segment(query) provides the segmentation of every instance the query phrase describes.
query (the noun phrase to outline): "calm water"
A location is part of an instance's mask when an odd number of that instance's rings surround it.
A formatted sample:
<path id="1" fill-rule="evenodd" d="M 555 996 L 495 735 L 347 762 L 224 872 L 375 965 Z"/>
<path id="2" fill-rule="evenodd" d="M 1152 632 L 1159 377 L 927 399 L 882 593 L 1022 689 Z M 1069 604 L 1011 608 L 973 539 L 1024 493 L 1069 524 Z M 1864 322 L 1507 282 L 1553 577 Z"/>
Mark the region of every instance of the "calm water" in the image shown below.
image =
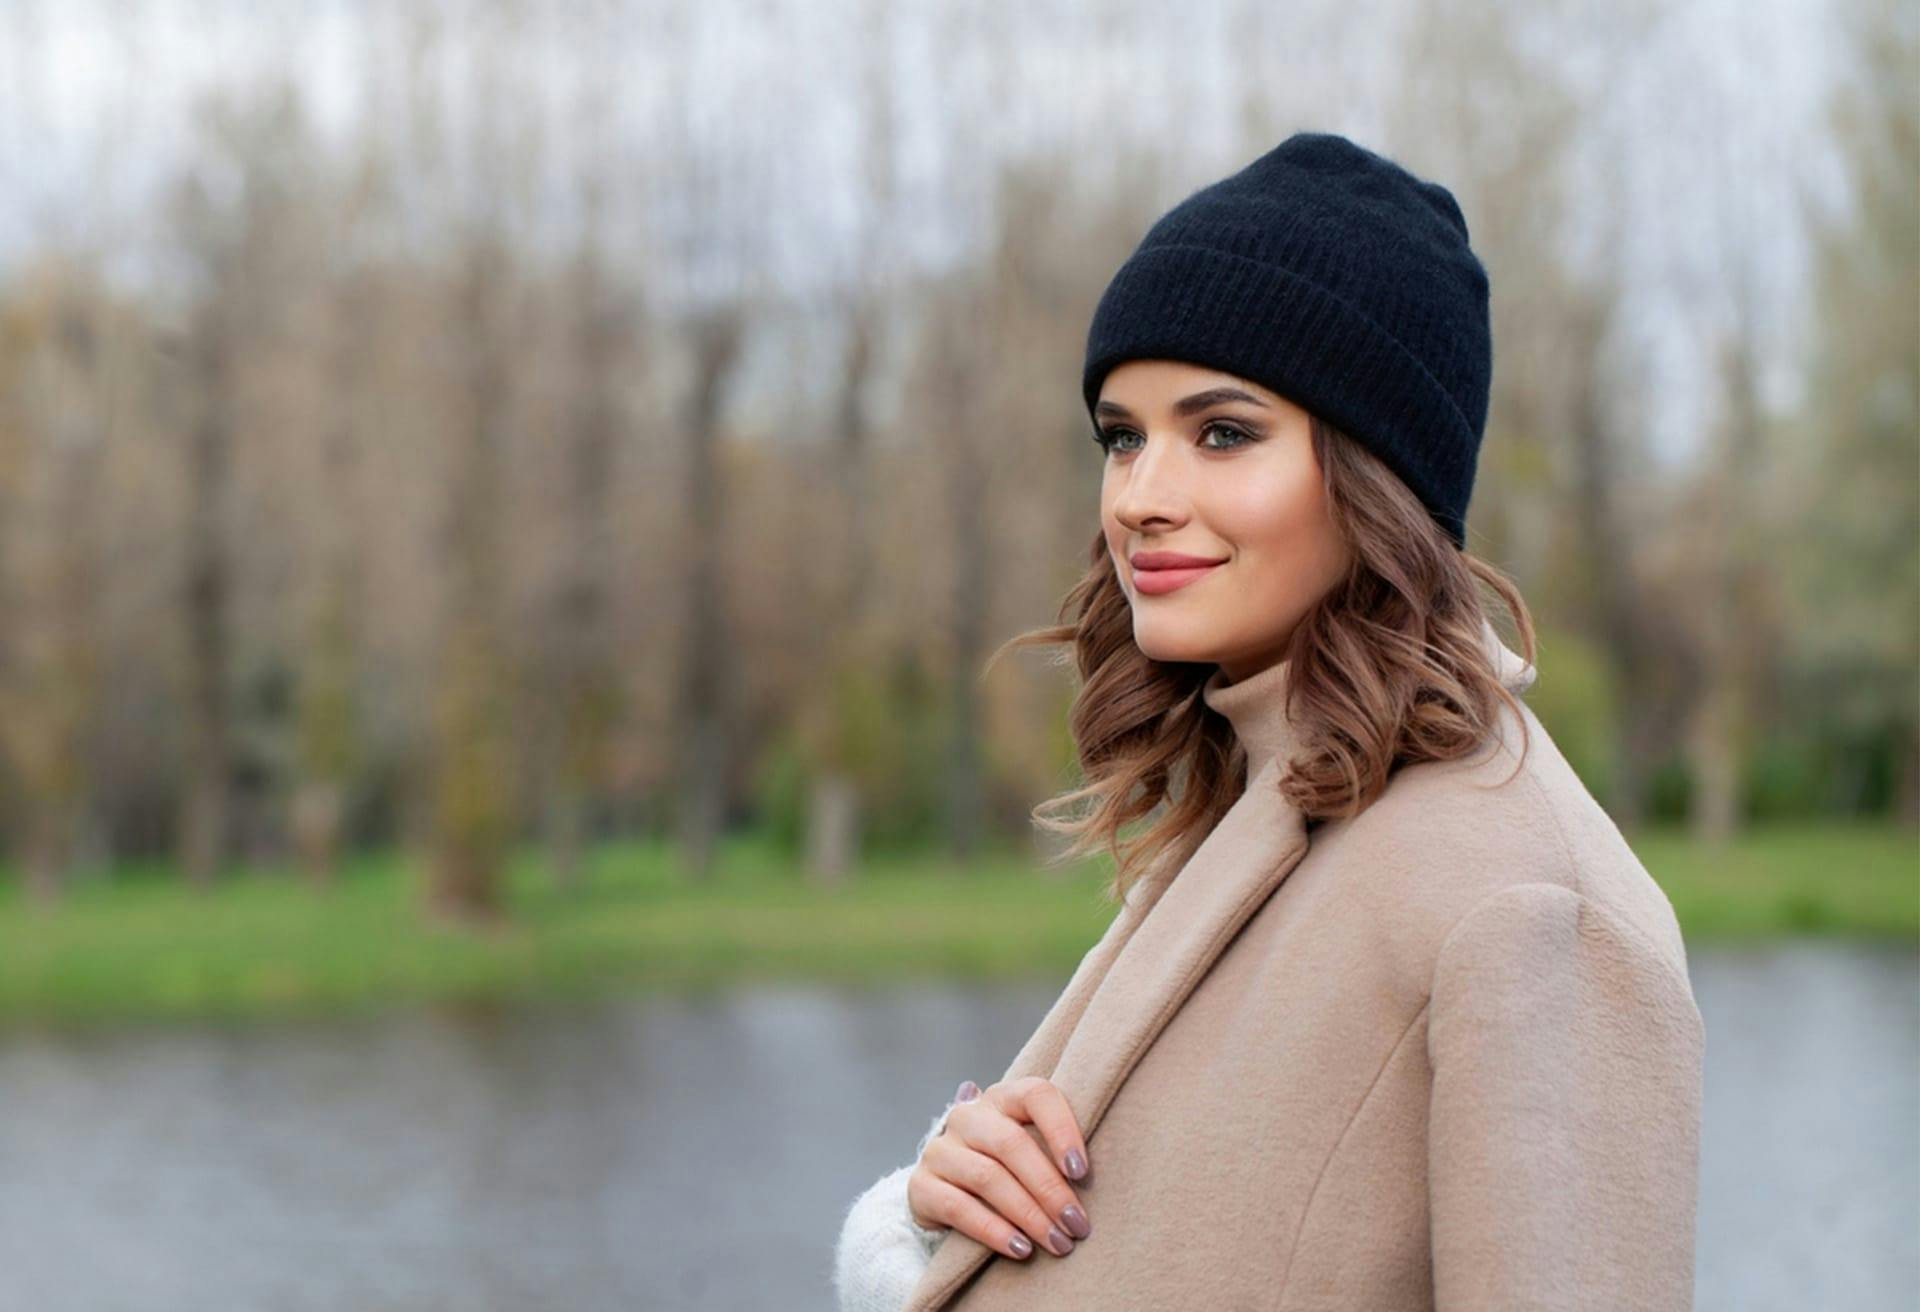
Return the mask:
<path id="1" fill-rule="evenodd" d="M 696 999 L 641 998 L 588 1008 L 436 1011 L 352 1024 L 0 1041 L 0 1308 L 7 1312 L 250 1312 L 526 1309 L 828 1309 L 830 1249 L 846 1204 L 877 1175 L 902 1161 L 960 1077 L 997 1074 L 1054 997 L 1052 986 L 983 992 L 929 990 L 874 996 L 829 990 L 755 991 Z M 1920 1277 L 1920 957 L 1911 951 L 1794 945 L 1693 954 L 1696 991 L 1709 1029 L 1697 1306 L 1700 1310 L 1912 1309 Z"/>

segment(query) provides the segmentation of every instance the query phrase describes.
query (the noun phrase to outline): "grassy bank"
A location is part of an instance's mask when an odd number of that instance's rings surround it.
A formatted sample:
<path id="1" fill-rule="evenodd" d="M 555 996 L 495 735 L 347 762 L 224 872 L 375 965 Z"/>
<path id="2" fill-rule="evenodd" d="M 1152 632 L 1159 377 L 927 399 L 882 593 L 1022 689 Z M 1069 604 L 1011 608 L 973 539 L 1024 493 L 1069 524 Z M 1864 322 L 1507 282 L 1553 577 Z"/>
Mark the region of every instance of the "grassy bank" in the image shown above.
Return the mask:
<path id="1" fill-rule="evenodd" d="M 879 862 L 846 888 L 828 892 L 805 887 L 764 847 L 742 840 L 728 846 L 719 876 L 700 888 L 681 885 L 660 845 L 628 844 L 597 850 L 581 890 L 556 893 L 533 858 L 517 863 L 511 881 L 512 928 L 487 939 L 429 930 L 416 912 L 414 877 L 398 858 L 360 860 L 331 891 L 315 892 L 277 872 L 242 872 L 205 897 L 192 894 L 164 871 L 136 871 L 84 884 L 53 909 L 25 905 L 12 878 L 0 884 L 0 1025 L 336 1014 L 407 1000 L 573 996 L 614 988 L 681 988 L 796 979 L 874 984 L 913 978 L 1064 977 L 1111 914 L 1098 897 L 1099 870 L 1091 864 L 1070 875 L 1037 875 L 1032 860 L 1010 855 L 959 869 L 933 861 Z M 1912 834 L 1881 827 L 1768 830 L 1718 853 L 1699 850 L 1679 835 L 1649 834 L 1638 849 L 1672 900 L 1690 943 L 1800 933 L 1920 937 L 1920 856 Z"/>

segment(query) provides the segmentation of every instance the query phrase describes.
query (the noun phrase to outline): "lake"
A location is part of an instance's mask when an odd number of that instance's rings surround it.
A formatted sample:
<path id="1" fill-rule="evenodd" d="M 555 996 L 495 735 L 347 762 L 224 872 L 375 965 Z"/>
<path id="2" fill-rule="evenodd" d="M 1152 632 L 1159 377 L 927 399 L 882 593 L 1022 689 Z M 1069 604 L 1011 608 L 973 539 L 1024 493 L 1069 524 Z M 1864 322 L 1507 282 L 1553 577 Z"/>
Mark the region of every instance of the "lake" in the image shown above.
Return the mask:
<path id="1" fill-rule="evenodd" d="M 906 1157 L 960 1078 L 997 1075 L 1053 999 L 1056 983 L 975 990 L 933 986 L 880 994 L 812 987 L 534 1007 L 461 1006 L 335 1023 L 0 1037 L 0 1312 L 402 1312 L 555 1309 L 830 1309 L 830 1255 L 842 1214 L 857 1192 Z M 1708 1032 L 1696 1307 L 1704 1312 L 1911 1309 L 1920 1278 L 1920 953 L 1900 948 L 1799 942 L 1748 948 L 1694 948 L 1690 965 Z"/>

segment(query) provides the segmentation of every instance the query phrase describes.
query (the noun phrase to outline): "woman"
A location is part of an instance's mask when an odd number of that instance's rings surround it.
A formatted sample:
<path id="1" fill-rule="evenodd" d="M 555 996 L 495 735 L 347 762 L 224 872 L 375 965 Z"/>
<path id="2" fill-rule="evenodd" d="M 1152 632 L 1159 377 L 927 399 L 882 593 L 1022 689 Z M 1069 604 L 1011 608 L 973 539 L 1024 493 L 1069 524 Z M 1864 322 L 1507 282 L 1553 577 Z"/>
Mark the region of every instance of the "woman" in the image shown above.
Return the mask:
<path id="1" fill-rule="evenodd" d="M 1078 822 L 1045 821 L 1115 853 L 1117 915 L 998 1084 L 957 1094 L 908 1164 L 873 1185 L 848 1212 L 835 1274 L 843 1309 L 1687 1309 L 1691 1298 L 1703 1031 L 1671 906 L 1522 701 L 1535 676 L 1532 619 L 1509 580 L 1462 548 L 1492 369 L 1487 279 L 1450 192 L 1337 135 L 1300 133 L 1163 216 L 1116 275 L 1093 316 L 1083 383 L 1104 459 L 1100 538 L 1058 626 L 1014 639 L 1073 644 L 1084 683 L 1071 717 L 1087 784 L 1051 803 L 1092 802 Z M 1499 640 L 1477 584 L 1499 595 L 1519 628 L 1525 658 Z M 1160 814 L 1122 846 L 1119 829 Z"/>

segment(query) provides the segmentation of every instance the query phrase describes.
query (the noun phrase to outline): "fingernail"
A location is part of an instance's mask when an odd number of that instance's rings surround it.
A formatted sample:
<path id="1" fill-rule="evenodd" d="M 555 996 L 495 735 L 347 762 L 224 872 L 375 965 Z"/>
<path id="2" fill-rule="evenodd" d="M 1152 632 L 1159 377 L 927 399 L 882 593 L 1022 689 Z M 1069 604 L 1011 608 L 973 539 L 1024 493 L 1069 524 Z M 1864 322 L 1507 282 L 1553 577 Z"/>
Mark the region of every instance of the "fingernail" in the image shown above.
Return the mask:
<path id="1" fill-rule="evenodd" d="M 963 1080 L 959 1086 L 954 1099 L 957 1102 L 966 1102 L 974 1100 L 979 1097 L 981 1091 L 978 1085 L 971 1079 Z"/>
<path id="2" fill-rule="evenodd" d="M 1076 1148 L 1067 1150 L 1064 1160 L 1065 1171 L 1069 1178 L 1077 1180 L 1085 1176 L 1087 1169 L 1086 1161 L 1082 1153 Z"/>
<path id="3" fill-rule="evenodd" d="M 1047 1236 L 1047 1241 L 1051 1250 L 1058 1256 L 1065 1256 L 1073 1250 L 1074 1245 L 1072 1240 L 1056 1226 L 1050 1226 Z"/>
<path id="4" fill-rule="evenodd" d="M 1032 1251 L 1032 1243 L 1024 1234 L 1014 1233 L 1008 1243 L 1009 1248 L 1013 1255 L 1020 1258 L 1028 1257 Z"/>
<path id="5" fill-rule="evenodd" d="M 1069 1231 L 1078 1239 L 1087 1238 L 1090 1234 L 1090 1223 L 1083 1210 L 1076 1204 L 1071 1204 L 1063 1209 L 1062 1218 Z"/>

